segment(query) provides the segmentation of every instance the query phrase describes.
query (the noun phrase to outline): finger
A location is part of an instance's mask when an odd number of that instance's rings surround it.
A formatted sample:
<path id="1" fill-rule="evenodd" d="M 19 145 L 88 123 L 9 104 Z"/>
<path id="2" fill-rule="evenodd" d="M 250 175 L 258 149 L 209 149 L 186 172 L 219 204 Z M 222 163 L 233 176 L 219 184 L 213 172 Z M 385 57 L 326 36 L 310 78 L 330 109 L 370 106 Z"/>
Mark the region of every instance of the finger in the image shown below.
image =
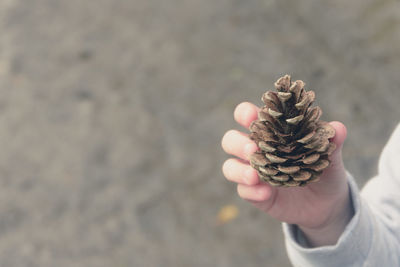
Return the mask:
<path id="1" fill-rule="evenodd" d="M 257 149 L 257 147 L 255 143 L 249 139 L 247 135 L 236 130 L 229 130 L 223 137 L 221 142 L 222 146 L 222 147 L 226 153 L 233 155 L 245 160 L 248 160 L 250 155 L 254 153 Z"/>
<path id="2" fill-rule="evenodd" d="M 247 129 L 248 129 L 252 121 L 256 120 L 258 118 L 258 114 L 259 108 L 253 104 L 249 102 L 243 102 L 236 107 L 234 113 L 234 117 L 237 122 L 241 125 Z"/>
<path id="3" fill-rule="evenodd" d="M 238 159 L 237 159 L 232 158 L 225 161 L 222 168 L 224 175 L 227 179 L 228 180 L 236 183 L 250 185 L 254 185 L 258 184 L 259 180 L 256 170 L 249 165 Z"/>
<path id="4" fill-rule="evenodd" d="M 259 184 L 251 186 L 248 185 L 238 184 L 237 189 L 238 195 L 243 199 L 253 202 L 263 202 L 267 201 L 271 198 L 272 194 L 272 190 L 270 185 L 268 184 Z"/>

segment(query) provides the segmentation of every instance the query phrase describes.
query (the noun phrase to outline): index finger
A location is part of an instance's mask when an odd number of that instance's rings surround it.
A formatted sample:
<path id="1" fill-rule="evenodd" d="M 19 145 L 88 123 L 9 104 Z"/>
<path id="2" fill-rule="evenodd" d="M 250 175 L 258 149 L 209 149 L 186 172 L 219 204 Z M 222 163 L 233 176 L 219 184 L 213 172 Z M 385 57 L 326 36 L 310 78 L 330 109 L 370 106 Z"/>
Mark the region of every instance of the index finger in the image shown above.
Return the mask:
<path id="1" fill-rule="evenodd" d="M 248 129 L 252 121 L 256 120 L 258 117 L 258 112 L 260 108 L 253 104 L 249 102 L 242 102 L 235 108 L 234 115 L 234 119 L 241 125 L 247 129 Z"/>

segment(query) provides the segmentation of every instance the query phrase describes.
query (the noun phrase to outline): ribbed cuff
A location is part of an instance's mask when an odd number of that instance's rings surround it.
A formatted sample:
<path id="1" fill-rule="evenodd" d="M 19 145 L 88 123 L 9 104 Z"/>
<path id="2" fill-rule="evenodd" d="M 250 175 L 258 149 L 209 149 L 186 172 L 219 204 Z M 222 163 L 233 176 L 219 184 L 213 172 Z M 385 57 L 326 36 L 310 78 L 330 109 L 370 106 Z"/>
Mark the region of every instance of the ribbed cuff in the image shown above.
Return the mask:
<path id="1" fill-rule="evenodd" d="M 355 213 L 335 245 L 331 246 L 326 246 L 311 248 L 306 247 L 301 233 L 296 225 L 283 223 L 283 228 L 285 236 L 285 242 L 289 258 L 294 266 L 304 267 L 313 266 L 335 267 L 340 266 L 362 266 L 359 264 L 365 260 L 371 247 L 372 235 L 372 223 L 370 220 L 368 207 L 363 204 L 360 198 L 359 191 L 353 177 L 348 172 L 347 174 L 350 193 Z"/>

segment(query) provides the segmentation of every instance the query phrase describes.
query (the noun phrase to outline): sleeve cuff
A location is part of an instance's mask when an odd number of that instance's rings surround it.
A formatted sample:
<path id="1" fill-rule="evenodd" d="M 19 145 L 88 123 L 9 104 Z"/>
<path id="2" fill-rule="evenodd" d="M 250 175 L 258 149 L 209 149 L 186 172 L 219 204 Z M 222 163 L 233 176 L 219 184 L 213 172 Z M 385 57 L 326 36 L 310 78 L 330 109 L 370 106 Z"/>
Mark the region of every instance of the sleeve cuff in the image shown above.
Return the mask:
<path id="1" fill-rule="evenodd" d="M 361 259 L 366 259 L 370 249 L 372 238 L 372 223 L 368 215 L 369 214 L 368 207 L 363 204 L 361 200 L 358 188 L 352 176 L 347 172 L 350 193 L 355 213 L 335 245 L 310 248 L 307 247 L 305 240 L 296 225 L 283 223 L 283 229 L 285 236 L 285 242 L 289 258 L 294 266 L 299 266 L 303 267 L 310 266 L 323 266 L 327 267 L 348 266 L 359 266 Z"/>

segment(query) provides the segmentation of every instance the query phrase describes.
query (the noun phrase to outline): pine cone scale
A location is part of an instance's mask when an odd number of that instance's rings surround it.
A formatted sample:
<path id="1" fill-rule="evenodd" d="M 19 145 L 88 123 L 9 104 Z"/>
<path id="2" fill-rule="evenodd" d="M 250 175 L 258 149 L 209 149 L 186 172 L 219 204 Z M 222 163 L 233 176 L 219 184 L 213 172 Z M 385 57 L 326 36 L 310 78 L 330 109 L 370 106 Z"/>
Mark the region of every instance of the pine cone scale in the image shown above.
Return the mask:
<path id="1" fill-rule="evenodd" d="M 315 163 L 320 157 L 320 154 L 318 153 L 314 153 L 316 154 L 312 154 L 308 156 L 303 159 L 302 160 L 303 163 L 308 165 L 309 164 Z"/>

